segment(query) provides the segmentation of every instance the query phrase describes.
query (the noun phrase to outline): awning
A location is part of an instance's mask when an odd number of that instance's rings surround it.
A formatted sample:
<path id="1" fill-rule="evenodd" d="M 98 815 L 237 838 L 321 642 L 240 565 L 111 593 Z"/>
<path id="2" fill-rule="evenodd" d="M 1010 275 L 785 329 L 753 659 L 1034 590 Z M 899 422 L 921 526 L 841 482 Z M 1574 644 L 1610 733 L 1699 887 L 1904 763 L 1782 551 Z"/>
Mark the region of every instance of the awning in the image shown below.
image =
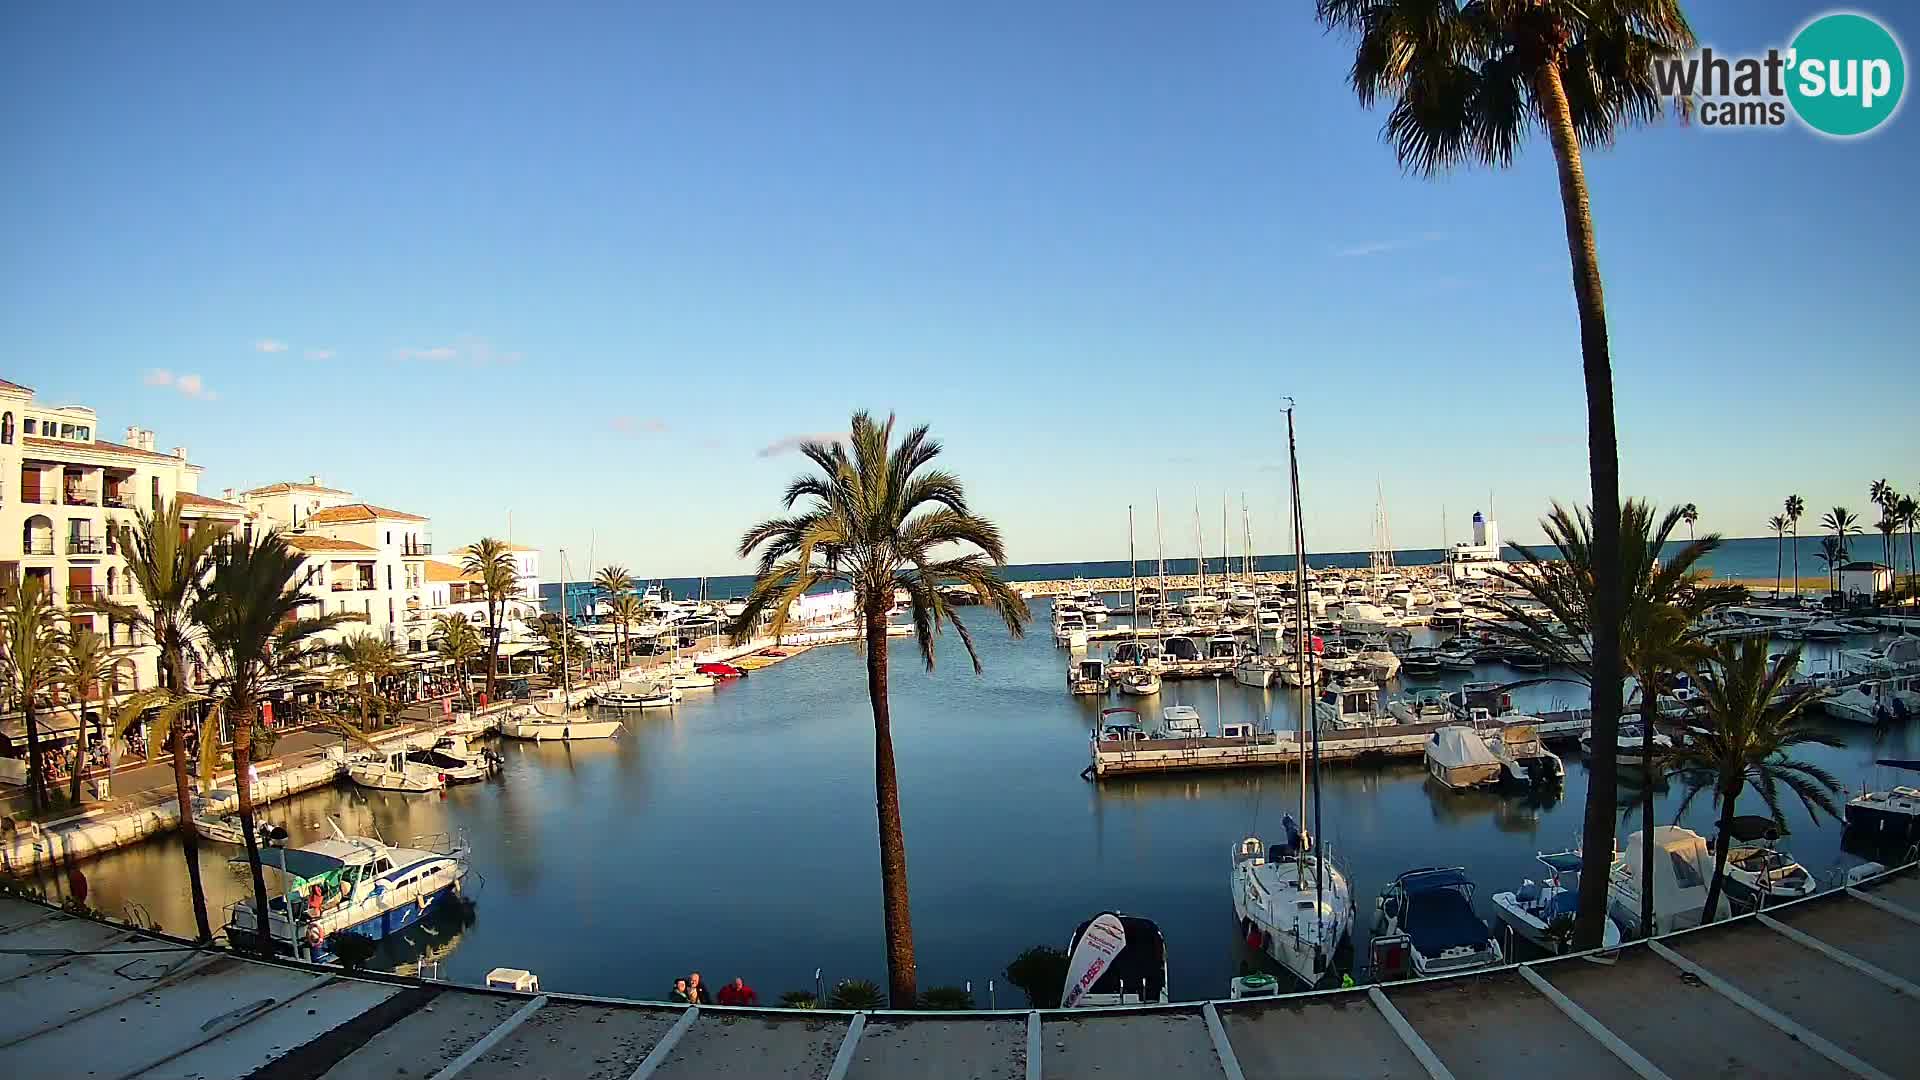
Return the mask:
<path id="1" fill-rule="evenodd" d="M 543 652 L 548 651 L 549 646 L 543 642 L 539 643 L 527 642 L 510 642 L 501 645 L 498 655 L 503 658 L 509 658 L 525 654 Z"/>

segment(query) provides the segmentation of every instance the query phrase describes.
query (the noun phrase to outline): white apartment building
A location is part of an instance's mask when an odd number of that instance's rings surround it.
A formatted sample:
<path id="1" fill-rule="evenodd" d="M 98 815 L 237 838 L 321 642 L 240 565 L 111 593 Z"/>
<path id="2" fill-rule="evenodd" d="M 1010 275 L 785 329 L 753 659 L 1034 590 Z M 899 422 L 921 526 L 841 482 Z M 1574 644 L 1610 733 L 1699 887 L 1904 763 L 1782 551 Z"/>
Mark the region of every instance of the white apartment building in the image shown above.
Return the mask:
<path id="1" fill-rule="evenodd" d="M 450 553 L 456 562 L 428 561 L 425 570 L 425 590 L 423 607 L 430 623 L 434 617 L 447 614 L 465 618 L 477 627 L 486 626 L 486 600 L 477 575 L 467 574 L 461 566 L 471 547 L 464 546 Z M 521 545 L 509 544 L 516 568 L 519 588 L 503 613 L 503 625 L 511 630 L 517 624 L 535 621 L 541 612 L 539 567 L 540 549 Z"/>
<path id="2" fill-rule="evenodd" d="M 0 379 L 0 575 L 38 577 L 60 607 L 70 611 L 102 598 L 129 605 L 140 602 L 108 524 L 132 522 L 136 509 L 151 513 L 162 500 L 178 500 L 186 517 L 245 527 L 243 507 L 196 494 L 202 468 L 189 462 L 185 447 L 157 451 L 152 431 L 129 426 L 121 444 L 99 439 L 97 416 L 91 408 L 74 405 L 52 406 L 36 402 L 32 389 Z M 102 616 L 77 614 L 128 652 L 120 687 L 124 690 L 157 685 L 157 650 L 149 640 L 136 640 L 130 627 Z"/>
<path id="3" fill-rule="evenodd" d="M 280 528 L 290 545 L 309 557 L 304 591 L 314 599 L 317 613 L 359 615 L 363 622 L 326 632 L 318 640 L 331 643 L 354 633 L 371 632 L 403 651 L 424 652 L 431 625 L 423 610 L 424 568 L 431 553 L 430 521 L 425 517 L 356 500 L 350 492 L 324 487 L 315 476 L 306 483 L 278 483 L 240 493 L 237 497 L 257 528 Z"/>

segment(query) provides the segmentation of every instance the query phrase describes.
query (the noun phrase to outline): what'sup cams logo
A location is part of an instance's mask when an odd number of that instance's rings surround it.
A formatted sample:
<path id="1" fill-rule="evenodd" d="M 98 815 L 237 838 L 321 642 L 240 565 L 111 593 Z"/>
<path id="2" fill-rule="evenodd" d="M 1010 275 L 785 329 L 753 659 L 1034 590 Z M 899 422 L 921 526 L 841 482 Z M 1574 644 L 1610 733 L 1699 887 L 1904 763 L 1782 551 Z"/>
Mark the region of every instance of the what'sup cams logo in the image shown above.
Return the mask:
<path id="1" fill-rule="evenodd" d="M 1762 56 L 1726 57 L 1706 48 L 1695 54 L 1656 60 L 1654 75 L 1661 96 L 1693 99 L 1696 120 L 1703 126 L 1723 128 L 1780 128 L 1793 116 L 1818 134 L 1842 139 L 1865 135 L 1882 127 L 1898 111 L 1905 85 L 1905 56 L 1899 41 L 1880 21 L 1862 14 L 1843 12 L 1819 16 L 1800 30 L 1786 49 L 1771 48 Z"/>

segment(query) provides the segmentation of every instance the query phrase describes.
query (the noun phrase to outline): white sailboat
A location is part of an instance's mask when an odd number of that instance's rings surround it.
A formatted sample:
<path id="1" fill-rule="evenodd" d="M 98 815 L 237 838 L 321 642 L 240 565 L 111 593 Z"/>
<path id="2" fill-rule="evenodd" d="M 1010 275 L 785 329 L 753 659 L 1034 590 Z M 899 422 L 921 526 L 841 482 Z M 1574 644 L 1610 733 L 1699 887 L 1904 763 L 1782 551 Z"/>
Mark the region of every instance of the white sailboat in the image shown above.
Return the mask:
<path id="1" fill-rule="evenodd" d="M 594 740 L 616 737 L 623 727 L 619 720 L 597 719 L 572 711 L 569 666 L 564 649 L 561 657 L 562 697 L 558 702 L 535 702 L 531 711 L 504 721 L 501 733 L 511 738 L 535 741 L 561 741 Z M 562 642 L 566 641 L 567 614 L 565 556 L 562 551 Z"/>
<path id="2" fill-rule="evenodd" d="M 1316 845 L 1313 838 L 1289 815 L 1284 822 L 1285 842 L 1269 846 L 1258 835 L 1244 838 L 1233 851 L 1230 886 L 1236 913 L 1246 940 L 1310 988 L 1336 977 L 1336 957 L 1351 938 L 1353 903 L 1348 877 Z M 1305 594 L 1304 535 L 1291 407 L 1288 414 L 1290 469 L 1297 589 Z M 1307 820 L 1312 777 L 1305 741 L 1318 739 L 1308 689 L 1301 688 L 1301 820 Z M 1295 662 L 1305 668 L 1307 632 L 1304 606 L 1296 609 Z"/>

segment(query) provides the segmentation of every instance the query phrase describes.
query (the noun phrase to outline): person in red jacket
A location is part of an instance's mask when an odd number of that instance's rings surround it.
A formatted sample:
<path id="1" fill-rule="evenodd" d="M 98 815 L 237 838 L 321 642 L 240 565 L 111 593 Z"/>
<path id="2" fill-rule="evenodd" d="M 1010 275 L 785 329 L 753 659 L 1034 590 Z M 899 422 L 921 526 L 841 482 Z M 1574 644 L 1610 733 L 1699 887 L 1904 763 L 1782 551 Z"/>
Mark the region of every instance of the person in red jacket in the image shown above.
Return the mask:
<path id="1" fill-rule="evenodd" d="M 722 988 L 718 995 L 718 1004 L 729 1006 L 756 1006 L 758 1001 L 757 993 L 740 978 L 736 977 L 731 983 Z"/>

